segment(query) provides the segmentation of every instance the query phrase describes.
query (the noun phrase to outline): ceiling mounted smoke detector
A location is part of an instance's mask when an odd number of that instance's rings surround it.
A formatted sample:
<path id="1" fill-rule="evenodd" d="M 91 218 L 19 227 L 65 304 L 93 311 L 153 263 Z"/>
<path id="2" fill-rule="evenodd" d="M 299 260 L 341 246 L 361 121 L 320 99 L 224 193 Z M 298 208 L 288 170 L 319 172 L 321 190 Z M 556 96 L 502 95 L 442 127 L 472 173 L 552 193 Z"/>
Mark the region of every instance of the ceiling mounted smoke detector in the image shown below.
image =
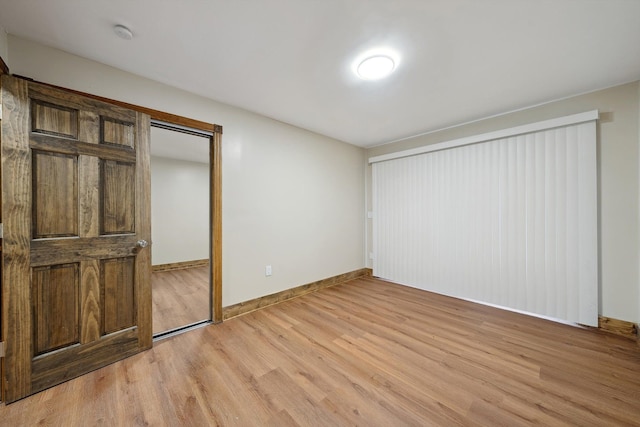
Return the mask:
<path id="1" fill-rule="evenodd" d="M 377 56 L 372 56 L 365 59 L 357 66 L 357 75 L 361 78 L 367 80 L 374 80 L 381 79 L 389 75 L 395 68 L 395 62 L 391 57 L 384 55 L 375 55 Z"/>
<path id="2" fill-rule="evenodd" d="M 115 25 L 113 29 L 116 35 L 125 40 L 130 40 L 133 38 L 133 34 L 131 30 L 125 26 L 123 25 Z"/>

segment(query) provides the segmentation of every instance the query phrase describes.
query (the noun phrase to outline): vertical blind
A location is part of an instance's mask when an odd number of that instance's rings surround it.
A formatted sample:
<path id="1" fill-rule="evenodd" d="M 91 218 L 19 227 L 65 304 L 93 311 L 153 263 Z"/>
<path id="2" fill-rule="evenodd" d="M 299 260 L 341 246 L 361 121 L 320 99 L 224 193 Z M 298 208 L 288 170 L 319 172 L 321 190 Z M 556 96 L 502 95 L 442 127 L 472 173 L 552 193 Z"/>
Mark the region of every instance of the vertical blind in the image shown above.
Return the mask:
<path id="1" fill-rule="evenodd" d="M 439 150 L 381 161 L 373 160 L 373 271 L 375 276 L 430 291 L 593 326 L 597 326 L 598 312 L 597 171 L 596 162 L 596 121 L 590 121 L 501 137 L 457 147 Z"/>

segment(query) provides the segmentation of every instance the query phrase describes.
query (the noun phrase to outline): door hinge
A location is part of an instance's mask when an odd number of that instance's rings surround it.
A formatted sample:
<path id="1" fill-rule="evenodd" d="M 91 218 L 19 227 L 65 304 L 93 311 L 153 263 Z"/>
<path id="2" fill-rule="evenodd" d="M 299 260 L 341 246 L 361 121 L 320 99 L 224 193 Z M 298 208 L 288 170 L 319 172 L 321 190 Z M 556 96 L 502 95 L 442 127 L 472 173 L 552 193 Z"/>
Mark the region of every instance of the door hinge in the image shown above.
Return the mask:
<path id="1" fill-rule="evenodd" d="M 3 223 L 0 223 L 0 239 L 4 238 L 3 237 Z"/>
<path id="2" fill-rule="evenodd" d="M 5 356 L 5 344 L 4 342 L 0 342 L 0 358 L 4 358 Z"/>

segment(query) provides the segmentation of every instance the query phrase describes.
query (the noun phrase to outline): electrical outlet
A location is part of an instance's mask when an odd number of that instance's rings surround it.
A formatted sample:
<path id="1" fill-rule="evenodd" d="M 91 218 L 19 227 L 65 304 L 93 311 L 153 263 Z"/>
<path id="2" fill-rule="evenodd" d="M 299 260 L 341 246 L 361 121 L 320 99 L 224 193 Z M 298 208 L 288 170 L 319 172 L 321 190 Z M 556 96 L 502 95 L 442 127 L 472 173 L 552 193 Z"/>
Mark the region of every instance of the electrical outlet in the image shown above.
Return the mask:
<path id="1" fill-rule="evenodd" d="M 267 265 L 265 268 L 265 276 L 271 276 L 272 274 L 272 267 L 271 265 Z"/>

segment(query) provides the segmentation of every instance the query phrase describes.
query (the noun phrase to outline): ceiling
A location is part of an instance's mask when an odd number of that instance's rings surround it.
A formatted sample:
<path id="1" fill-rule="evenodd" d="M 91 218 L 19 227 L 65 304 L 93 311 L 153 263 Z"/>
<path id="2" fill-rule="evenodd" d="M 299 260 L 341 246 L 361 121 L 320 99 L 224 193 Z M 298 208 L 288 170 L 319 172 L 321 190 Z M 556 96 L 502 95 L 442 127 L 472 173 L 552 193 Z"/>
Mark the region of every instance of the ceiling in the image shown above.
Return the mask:
<path id="1" fill-rule="evenodd" d="M 372 146 L 585 92 L 640 79 L 640 0 L 222 0 L 0 0 L 0 24 L 8 33 L 60 49 L 235 106 L 359 146 Z M 399 57 L 395 73 L 383 81 L 362 81 L 352 72 L 353 62 L 367 52 L 378 48 L 392 51 Z M 135 35 L 131 42 L 119 38 L 112 32 L 115 24 L 127 25 Z"/>

